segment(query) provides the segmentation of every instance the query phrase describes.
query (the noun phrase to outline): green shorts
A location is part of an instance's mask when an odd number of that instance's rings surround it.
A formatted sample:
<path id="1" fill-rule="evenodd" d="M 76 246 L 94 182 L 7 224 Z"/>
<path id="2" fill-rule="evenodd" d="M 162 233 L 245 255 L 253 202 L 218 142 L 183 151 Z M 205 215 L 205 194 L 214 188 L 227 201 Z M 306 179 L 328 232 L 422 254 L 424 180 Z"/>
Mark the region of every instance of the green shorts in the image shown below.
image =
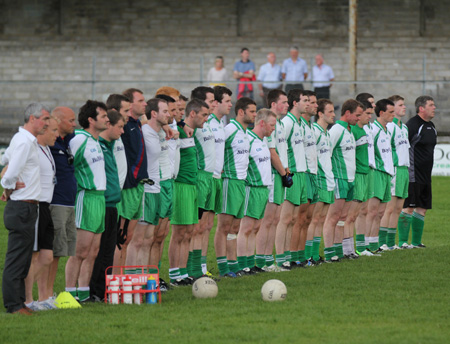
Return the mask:
<path id="1" fill-rule="evenodd" d="M 159 217 L 160 199 L 160 193 L 151 193 L 145 192 L 143 199 L 143 217 L 139 220 L 156 226 L 158 225 L 160 216 Z"/>
<path id="2" fill-rule="evenodd" d="M 269 194 L 269 189 L 265 186 L 249 186 L 247 185 L 245 189 L 244 216 L 252 217 L 258 220 L 263 218 L 267 203 Z"/>
<path id="3" fill-rule="evenodd" d="M 368 190 L 369 197 L 368 197 L 369 199 L 373 197 L 374 189 L 374 184 L 373 177 L 374 169 L 370 167 L 369 169 L 368 178 L 368 184 L 369 192 Z"/>
<path id="4" fill-rule="evenodd" d="M 211 202 L 213 202 L 214 207 L 213 211 L 217 214 L 221 213 L 222 209 L 222 200 L 223 182 L 221 178 L 217 178 L 213 177 L 212 186 L 212 197 Z"/>
<path id="5" fill-rule="evenodd" d="M 391 182 L 391 195 L 402 199 L 406 199 L 408 196 L 409 180 L 409 176 L 408 167 L 406 166 L 398 166 L 400 167 L 396 167 L 396 173 Z"/>
<path id="6" fill-rule="evenodd" d="M 171 225 L 190 225 L 198 223 L 198 213 L 197 190 L 197 186 L 192 184 L 188 184 L 176 182 L 174 183 L 173 198 L 173 211 L 171 221 Z"/>
<path id="7" fill-rule="evenodd" d="M 353 199 L 354 187 L 354 183 L 349 181 L 345 179 L 341 179 L 335 178 L 335 199 L 344 199 L 347 201 L 352 201 Z"/>
<path id="8" fill-rule="evenodd" d="M 210 211 L 210 210 L 214 210 L 214 205 L 213 201 L 216 197 L 212 197 L 213 187 L 213 173 L 207 172 L 199 169 L 198 174 L 197 182 L 198 198 L 198 207 L 202 209 Z"/>
<path id="9" fill-rule="evenodd" d="M 75 223 L 77 228 L 92 232 L 96 234 L 103 233 L 105 229 L 105 215 L 106 209 L 105 202 L 104 191 L 88 190 L 81 190 L 77 192 L 75 207 Z"/>
<path id="10" fill-rule="evenodd" d="M 317 175 L 315 174 L 310 173 L 306 173 L 306 181 L 307 197 L 311 204 L 316 203 L 318 198 L 318 192 Z"/>
<path id="11" fill-rule="evenodd" d="M 308 202 L 306 184 L 306 172 L 294 172 L 292 178 L 293 176 L 293 185 L 289 188 L 285 188 L 285 200 L 286 200 L 297 206 L 304 204 Z"/>
<path id="12" fill-rule="evenodd" d="M 244 217 L 245 188 L 245 180 L 238 180 L 234 179 L 224 178 L 223 181 L 222 206 L 222 210 L 221 213 L 232 215 L 239 219 Z"/>
<path id="13" fill-rule="evenodd" d="M 354 195 L 353 199 L 358 201 L 363 202 L 367 201 L 369 198 L 369 175 L 367 174 L 356 173 L 354 183 Z"/>
<path id="14" fill-rule="evenodd" d="M 160 218 L 171 218 L 173 207 L 173 188 L 174 180 L 172 179 L 167 179 L 169 180 L 160 181 L 160 185 L 161 189 L 160 194 L 160 203 L 159 214 Z"/>
<path id="15" fill-rule="evenodd" d="M 326 190 L 318 189 L 318 198 L 317 202 L 311 203 L 313 204 L 318 202 L 322 202 L 326 204 L 333 204 L 334 202 L 334 192 L 333 190 L 331 191 Z"/>
<path id="16" fill-rule="evenodd" d="M 387 173 L 376 170 L 375 169 L 373 173 L 374 187 L 374 192 L 373 197 L 380 199 L 381 203 L 385 203 L 390 201 L 391 199 L 391 182 L 392 176 Z"/>
<path id="17" fill-rule="evenodd" d="M 277 172 L 274 173 L 272 173 L 272 184 L 269 188 L 269 202 L 275 204 L 280 205 L 284 202 L 285 188 L 282 183 L 281 175 Z"/>
<path id="18" fill-rule="evenodd" d="M 139 184 L 135 188 L 123 189 L 121 193 L 121 201 L 117 204 L 117 208 L 119 216 L 126 219 L 130 220 L 134 220 L 142 218 L 142 203 L 144 191 L 144 187 L 143 184 Z"/>

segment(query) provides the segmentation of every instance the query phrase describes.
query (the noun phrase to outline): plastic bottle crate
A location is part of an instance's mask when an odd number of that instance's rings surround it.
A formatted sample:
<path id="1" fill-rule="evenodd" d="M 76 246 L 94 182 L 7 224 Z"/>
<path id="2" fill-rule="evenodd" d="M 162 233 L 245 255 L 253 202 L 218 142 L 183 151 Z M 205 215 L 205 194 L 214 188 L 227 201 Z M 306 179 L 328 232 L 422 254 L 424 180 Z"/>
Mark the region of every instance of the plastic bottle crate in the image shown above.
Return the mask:
<path id="1" fill-rule="evenodd" d="M 105 274 L 105 303 L 109 303 L 112 304 L 112 302 L 108 302 L 114 295 L 118 295 L 117 301 L 118 304 L 123 303 L 125 294 L 131 294 L 133 295 L 131 303 L 138 304 L 142 304 L 146 303 L 146 295 L 149 293 L 157 293 L 158 303 L 161 303 L 161 293 L 159 285 L 159 270 L 157 266 L 147 265 L 141 265 L 139 266 L 111 266 L 106 269 Z M 131 284 L 132 290 L 128 291 L 123 290 L 124 282 L 127 278 L 131 279 Z M 147 289 L 147 281 L 153 278 L 156 282 L 156 289 Z M 114 286 L 111 282 L 117 279 L 118 281 L 118 290 L 112 290 L 109 288 Z M 137 271 L 133 274 L 126 274 L 125 269 L 134 269 Z M 136 303 L 135 295 L 140 295 L 140 303 Z M 119 268 L 120 274 L 111 274 L 111 272 Z M 147 273 L 151 270 L 156 270 L 158 273 Z M 139 286 L 142 288 L 136 290 L 134 289 Z"/>

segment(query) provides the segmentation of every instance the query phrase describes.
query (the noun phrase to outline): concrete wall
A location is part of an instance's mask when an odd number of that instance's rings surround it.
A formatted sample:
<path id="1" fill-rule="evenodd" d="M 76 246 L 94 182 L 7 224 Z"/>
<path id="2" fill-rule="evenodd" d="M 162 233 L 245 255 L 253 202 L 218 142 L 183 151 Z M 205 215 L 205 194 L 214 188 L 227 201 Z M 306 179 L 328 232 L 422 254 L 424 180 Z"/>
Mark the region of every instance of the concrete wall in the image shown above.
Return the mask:
<path id="1" fill-rule="evenodd" d="M 21 120 L 24 107 L 33 100 L 43 101 L 51 107 L 64 104 L 77 110 L 90 97 L 102 100 L 109 94 L 132 86 L 142 88 L 148 98 L 164 83 L 178 88 L 186 95 L 204 79 L 216 55 L 224 55 L 227 69 L 231 70 L 241 47 L 247 46 L 257 67 L 266 62 L 266 53 L 274 50 L 280 63 L 288 56 L 289 45 L 295 44 L 300 47 L 300 54 L 310 65 L 315 54 L 323 52 L 327 64 L 333 67 L 337 81 L 332 89 L 332 100 L 338 105 L 355 94 L 349 94 L 348 39 L 348 0 L 339 0 L 231 1 L 173 1 L 151 0 L 146 1 L 66 0 L 16 0 L 13 5 L 1 1 L 0 36 L 0 141 L 7 141 Z M 441 130 L 450 132 L 448 84 L 435 82 L 448 80 L 450 76 L 448 61 L 450 54 L 450 24 L 446 16 L 450 7 L 450 1 L 429 0 L 423 12 L 425 20 L 425 33 L 420 36 L 420 0 L 373 1 L 360 0 L 358 18 L 358 80 L 368 82 L 357 86 L 357 92 L 369 91 L 379 98 L 399 93 L 406 97 L 410 115 L 413 115 L 413 100 L 423 92 L 434 96 L 440 109 L 436 122 Z M 422 84 L 425 57 L 427 84 Z M 90 82 L 94 77 L 96 81 L 95 87 Z"/>

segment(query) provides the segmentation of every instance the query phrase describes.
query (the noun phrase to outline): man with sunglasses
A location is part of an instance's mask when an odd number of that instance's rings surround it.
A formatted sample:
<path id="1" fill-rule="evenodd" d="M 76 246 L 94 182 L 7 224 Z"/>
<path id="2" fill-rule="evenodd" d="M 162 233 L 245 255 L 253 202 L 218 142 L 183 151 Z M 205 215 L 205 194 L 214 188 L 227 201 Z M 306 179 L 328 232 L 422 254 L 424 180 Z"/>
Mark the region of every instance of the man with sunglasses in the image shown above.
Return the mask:
<path id="1" fill-rule="evenodd" d="M 54 233 L 53 252 L 54 258 L 50 269 L 48 287 L 49 297 L 53 297 L 53 288 L 60 257 L 71 256 L 75 255 L 76 241 L 77 236 L 75 222 L 75 209 L 74 207 L 77 188 L 73 164 L 74 158 L 70 150 L 69 143 L 74 136 L 74 130 L 76 126 L 75 115 L 74 111 L 67 107 L 56 107 L 51 114 L 57 119 L 59 136 L 56 140 L 54 146 L 50 147 L 53 158 L 55 162 L 56 174 L 56 181 L 52 201 L 50 207 L 51 214 L 54 225 Z"/>

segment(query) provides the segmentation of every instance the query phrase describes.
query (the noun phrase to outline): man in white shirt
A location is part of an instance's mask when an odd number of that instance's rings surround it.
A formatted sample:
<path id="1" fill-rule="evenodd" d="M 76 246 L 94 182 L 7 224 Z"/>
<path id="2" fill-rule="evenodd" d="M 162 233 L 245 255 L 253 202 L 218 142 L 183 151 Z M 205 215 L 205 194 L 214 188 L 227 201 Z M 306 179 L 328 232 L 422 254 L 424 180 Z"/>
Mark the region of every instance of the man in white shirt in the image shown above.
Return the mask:
<path id="1" fill-rule="evenodd" d="M 270 104 L 267 103 L 267 96 L 270 91 L 274 89 L 281 89 L 282 85 L 280 81 L 282 80 L 281 73 L 281 66 L 275 63 L 276 61 L 276 57 L 274 53 L 270 52 L 267 57 L 268 62 L 260 67 L 259 73 L 257 79 L 257 80 L 263 82 L 258 85 L 260 90 L 260 95 L 263 99 L 265 107 L 270 107 Z"/>
<path id="2" fill-rule="evenodd" d="M 331 67 L 323 63 L 324 61 L 322 55 L 316 55 L 315 60 L 316 64 L 312 70 L 312 76 L 314 91 L 317 95 L 317 99 L 330 99 L 330 88 L 332 85 L 331 83 L 334 79 L 334 75 L 333 71 Z"/>
<path id="3" fill-rule="evenodd" d="M 7 202 L 4 211 L 4 223 L 9 232 L 8 237 L 8 244 L 3 273 L 2 290 L 4 305 L 8 313 L 18 313 L 31 316 L 32 312 L 24 305 L 25 297 L 25 280 L 31 263 L 35 224 L 38 216 L 38 200 L 41 192 L 40 177 L 36 172 L 39 168 L 39 160 L 36 136 L 43 133 L 48 125 L 50 116 L 49 112 L 42 104 L 32 103 L 26 108 L 24 117 L 25 123 L 14 136 L 8 149 L 3 156 L 1 163 L 9 166 L 1 180 L 1 184 L 4 189 L 1 199 Z"/>
<path id="4" fill-rule="evenodd" d="M 36 223 L 35 230 L 33 253 L 32 260 L 28 275 L 25 280 L 26 296 L 26 306 L 35 311 L 53 309 L 57 308 L 48 290 L 49 269 L 53 259 L 54 226 L 50 210 L 50 202 L 52 201 L 56 179 L 56 169 L 55 162 L 51 153 L 49 146 L 53 146 L 58 136 L 58 124 L 54 116 L 52 117 L 46 130 L 43 134 L 37 136 L 39 160 L 40 166 L 40 175 L 41 191 L 39 201 L 38 219 Z M 37 280 L 39 295 L 39 301 L 33 301 L 33 284 Z"/>
<path id="5" fill-rule="evenodd" d="M 308 76 L 308 69 L 306 61 L 298 57 L 299 53 L 298 48 L 299 47 L 293 46 L 290 49 L 290 58 L 283 61 L 282 70 L 282 79 L 290 83 L 285 86 L 285 92 L 288 93 L 292 89 L 299 89 L 304 90 L 303 86 L 302 81 L 306 80 Z"/>

